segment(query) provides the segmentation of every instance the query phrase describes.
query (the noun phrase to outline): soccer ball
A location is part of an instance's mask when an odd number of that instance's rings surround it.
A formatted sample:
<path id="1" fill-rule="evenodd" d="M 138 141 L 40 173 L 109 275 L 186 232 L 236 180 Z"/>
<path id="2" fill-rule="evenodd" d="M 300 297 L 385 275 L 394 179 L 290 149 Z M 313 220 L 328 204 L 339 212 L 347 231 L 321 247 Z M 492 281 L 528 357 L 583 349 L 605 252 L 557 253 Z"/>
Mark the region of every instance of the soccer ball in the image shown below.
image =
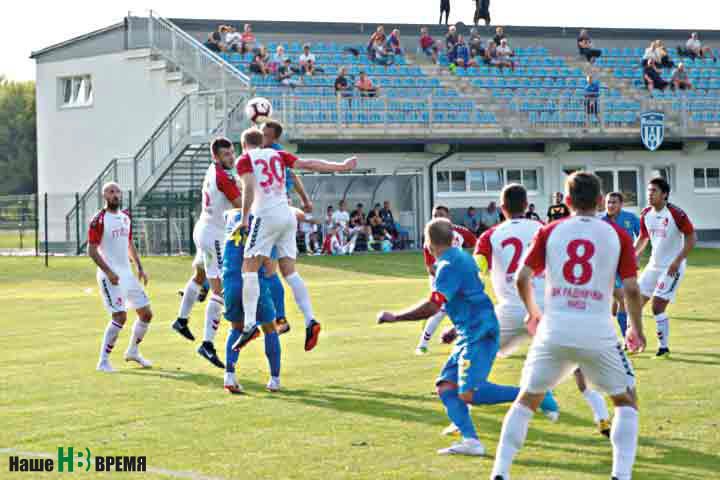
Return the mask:
<path id="1" fill-rule="evenodd" d="M 272 104 L 268 99 L 261 97 L 255 97 L 247 102 L 245 109 L 246 116 L 249 121 L 254 124 L 260 124 L 268 120 L 272 114 Z"/>

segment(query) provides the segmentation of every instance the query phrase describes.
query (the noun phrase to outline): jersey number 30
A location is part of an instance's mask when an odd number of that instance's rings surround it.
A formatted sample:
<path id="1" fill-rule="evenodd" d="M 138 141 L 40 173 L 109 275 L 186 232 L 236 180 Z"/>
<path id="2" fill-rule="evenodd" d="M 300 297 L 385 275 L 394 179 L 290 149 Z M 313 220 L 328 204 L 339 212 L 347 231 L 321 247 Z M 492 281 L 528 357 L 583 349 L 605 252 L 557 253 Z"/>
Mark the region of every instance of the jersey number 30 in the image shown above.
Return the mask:
<path id="1" fill-rule="evenodd" d="M 281 184 L 284 184 L 285 170 L 284 164 L 281 158 L 277 156 L 274 156 L 270 159 L 269 163 L 262 159 L 255 160 L 255 164 L 261 167 L 264 179 L 260 180 L 259 184 L 261 188 L 268 188 L 276 181 Z"/>

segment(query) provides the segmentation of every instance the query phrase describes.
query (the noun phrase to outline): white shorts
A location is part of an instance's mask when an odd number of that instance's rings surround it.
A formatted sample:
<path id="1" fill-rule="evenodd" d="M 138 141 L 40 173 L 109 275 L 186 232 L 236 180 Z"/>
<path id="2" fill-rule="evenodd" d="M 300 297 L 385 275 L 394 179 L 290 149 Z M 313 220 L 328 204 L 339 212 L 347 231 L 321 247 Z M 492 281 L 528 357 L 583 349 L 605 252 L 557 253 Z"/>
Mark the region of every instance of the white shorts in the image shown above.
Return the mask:
<path id="1" fill-rule="evenodd" d="M 589 381 L 598 389 L 611 396 L 622 394 L 635 386 L 635 375 L 632 365 L 619 343 L 615 346 L 601 349 L 585 349 L 555 345 L 534 341 L 528 353 L 522 372 L 521 387 L 531 393 L 539 394 L 554 388 L 569 376 L 579 367 Z"/>
<path id="2" fill-rule="evenodd" d="M 117 285 L 113 285 L 103 271 L 98 271 L 96 276 L 101 296 L 106 309 L 110 314 L 125 312 L 129 309 L 141 309 L 151 304 L 145 292 L 143 287 L 131 271 L 122 273 L 116 273 L 119 277 L 119 281 Z"/>
<path id="3" fill-rule="evenodd" d="M 685 271 L 685 264 L 684 262 L 678 270 L 677 274 L 673 277 L 667 275 L 667 268 L 647 267 L 644 269 L 639 279 L 639 287 L 642 295 L 649 298 L 656 297 L 672 302 L 674 301 L 677 292 Z"/>
<path id="4" fill-rule="evenodd" d="M 495 306 L 495 311 L 500 327 L 500 347 L 497 355 L 501 357 L 506 357 L 510 355 L 522 345 L 525 341 L 530 339 L 525 323 L 526 309 L 517 305 L 499 304 Z"/>
<path id="5" fill-rule="evenodd" d="M 197 251 L 196 258 L 193 262 L 193 265 L 197 265 L 198 257 L 202 259 L 201 265 L 204 266 L 207 278 L 221 278 L 222 268 L 222 254 L 224 235 L 223 229 L 217 227 L 206 223 L 197 223 L 193 232 L 193 238 Z"/>
<path id="6" fill-rule="evenodd" d="M 270 257 L 274 246 L 277 248 L 277 258 L 290 258 L 295 259 L 297 255 L 297 219 L 295 214 L 290 208 L 278 208 L 261 215 L 253 217 L 245 249 L 244 258 L 252 258 L 257 256 Z"/>

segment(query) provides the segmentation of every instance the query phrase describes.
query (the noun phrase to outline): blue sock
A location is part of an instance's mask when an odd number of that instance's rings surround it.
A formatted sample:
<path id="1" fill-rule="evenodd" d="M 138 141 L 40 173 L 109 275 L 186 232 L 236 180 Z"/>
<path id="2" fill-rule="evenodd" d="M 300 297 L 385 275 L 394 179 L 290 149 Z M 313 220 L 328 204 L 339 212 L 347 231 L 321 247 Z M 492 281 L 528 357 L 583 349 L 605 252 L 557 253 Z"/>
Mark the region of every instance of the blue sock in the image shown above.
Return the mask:
<path id="1" fill-rule="evenodd" d="M 445 406 L 447 414 L 450 419 L 458 428 L 464 438 L 473 438 L 477 439 L 478 437 L 466 404 L 458 397 L 458 389 L 443 391 L 440 395 L 441 400 Z"/>
<path id="2" fill-rule="evenodd" d="M 618 312 L 617 315 L 617 320 L 620 327 L 621 333 L 623 338 L 624 338 L 626 333 L 627 327 L 627 312 Z"/>
<path id="3" fill-rule="evenodd" d="M 520 390 L 519 387 L 499 385 L 488 382 L 485 382 L 476 390 L 473 396 L 473 405 L 490 405 L 502 403 L 510 403 L 514 401 L 518 395 Z"/>
<path id="4" fill-rule="evenodd" d="M 235 366 L 238 360 L 239 352 L 233 350 L 232 345 L 242 336 L 242 331 L 231 328 L 227 339 L 226 346 L 226 372 L 233 373 L 235 372 Z"/>
<path id="5" fill-rule="evenodd" d="M 276 312 L 276 318 L 286 318 L 285 307 L 285 293 L 283 284 L 278 274 L 276 273 L 271 276 L 265 278 L 268 282 Z"/>
<path id="6" fill-rule="evenodd" d="M 272 332 L 272 333 L 264 335 L 265 341 L 265 353 L 268 360 L 270 371 L 270 375 L 274 377 L 280 377 L 281 357 L 281 348 L 278 332 Z"/>

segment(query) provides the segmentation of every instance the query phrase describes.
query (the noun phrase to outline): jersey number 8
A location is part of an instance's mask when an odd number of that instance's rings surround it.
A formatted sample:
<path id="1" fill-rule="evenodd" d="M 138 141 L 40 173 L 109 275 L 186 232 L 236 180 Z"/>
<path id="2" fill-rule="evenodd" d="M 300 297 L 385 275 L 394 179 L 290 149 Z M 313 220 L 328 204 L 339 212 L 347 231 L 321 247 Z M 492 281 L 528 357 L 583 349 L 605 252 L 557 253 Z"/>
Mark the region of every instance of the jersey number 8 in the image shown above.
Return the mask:
<path id="1" fill-rule="evenodd" d="M 592 266 L 589 262 L 595 252 L 594 244 L 588 240 L 582 239 L 576 239 L 568 243 L 567 249 L 568 259 L 563 266 L 563 275 L 566 281 L 574 285 L 582 285 L 587 283 L 591 280 L 593 272 Z M 576 276 L 576 266 L 580 266 L 580 275 Z M 579 253 L 582 246 L 582 254 Z"/>

